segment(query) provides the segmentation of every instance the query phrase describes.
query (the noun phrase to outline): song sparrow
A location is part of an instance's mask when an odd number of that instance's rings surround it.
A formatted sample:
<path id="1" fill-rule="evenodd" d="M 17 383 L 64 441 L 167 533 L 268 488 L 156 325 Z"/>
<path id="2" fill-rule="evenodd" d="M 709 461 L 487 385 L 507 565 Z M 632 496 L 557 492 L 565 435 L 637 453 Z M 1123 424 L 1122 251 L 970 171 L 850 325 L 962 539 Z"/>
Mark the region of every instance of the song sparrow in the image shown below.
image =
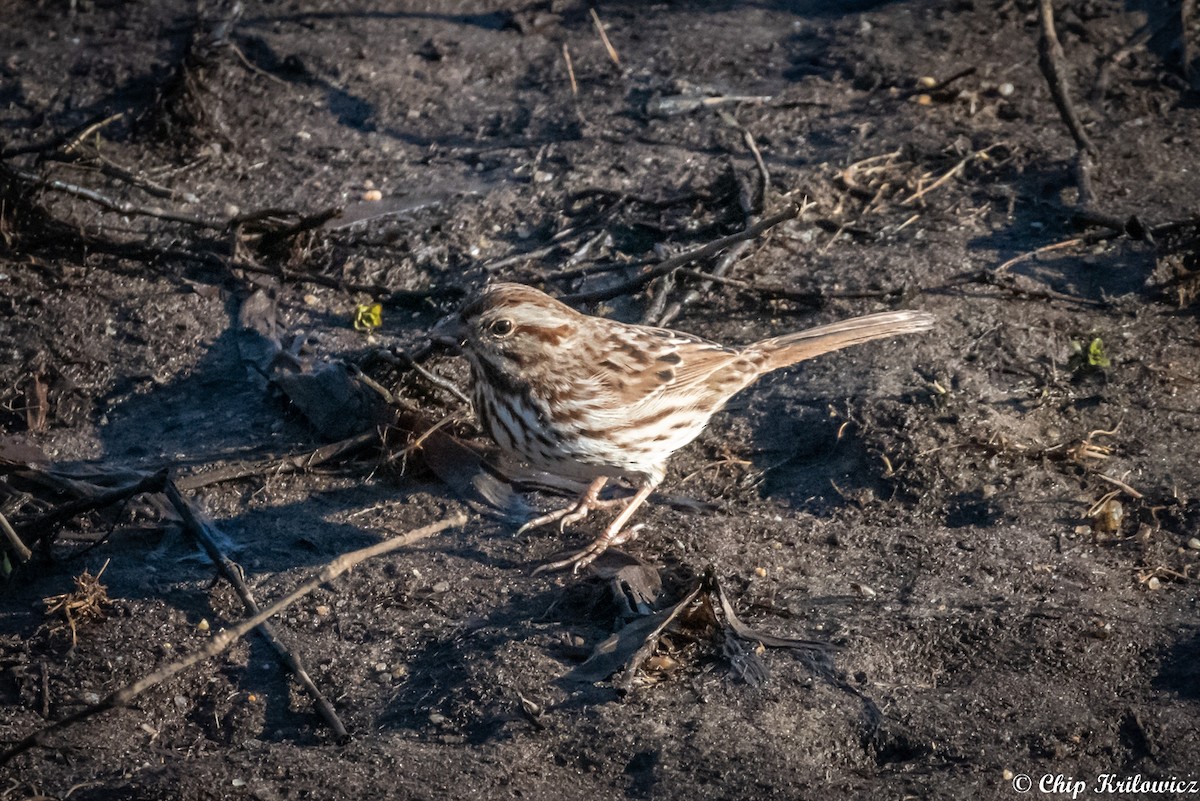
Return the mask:
<path id="1" fill-rule="evenodd" d="M 934 320 L 930 314 L 913 311 L 886 312 L 854 318 L 738 347 L 727 347 L 678 331 L 623 323 L 583 314 L 531 287 L 505 282 L 489 286 L 435 326 L 430 338 L 461 350 L 471 365 L 474 408 L 483 426 L 505 453 L 549 473 L 590 483 L 575 503 L 527 523 L 521 531 L 558 521 L 561 528 L 585 518 L 592 509 L 623 504 L 617 516 L 588 548 L 538 570 L 573 566 L 577 572 L 610 546 L 633 538 L 624 525 L 663 479 L 668 458 L 700 434 L 709 420 L 732 396 L 765 374 L 821 354 L 879 338 L 930 330 Z M 615 478 L 629 479 L 636 489 L 631 497 L 613 500 L 598 498 L 606 482 Z"/>

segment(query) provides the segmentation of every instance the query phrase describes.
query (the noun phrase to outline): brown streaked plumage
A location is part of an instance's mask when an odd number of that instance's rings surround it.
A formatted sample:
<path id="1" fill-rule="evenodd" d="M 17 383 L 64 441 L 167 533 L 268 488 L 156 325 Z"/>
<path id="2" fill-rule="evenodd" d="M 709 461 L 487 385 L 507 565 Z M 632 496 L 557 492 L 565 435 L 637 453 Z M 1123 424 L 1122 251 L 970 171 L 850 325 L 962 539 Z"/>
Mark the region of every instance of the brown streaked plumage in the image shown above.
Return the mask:
<path id="1" fill-rule="evenodd" d="M 502 450 L 540 470 L 590 483 L 578 502 L 526 524 L 525 529 L 557 521 L 563 526 L 584 519 L 591 509 L 623 504 L 619 514 L 590 546 L 570 558 L 543 568 L 585 567 L 609 546 L 632 537 L 623 527 L 662 479 L 669 456 L 700 435 L 709 420 L 733 395 L 767 373 L 834 350 L 880 338 L 929 330 L 934 318 L 925 312 L 900 311 L 866 315 L 739 347 L 727 347 L 675 330 L 627 324 L 583 314 L 531 287 L 503 282 L 490 286 L 436 325 L 431 338 L 460 348 L 471 365 L 474 404 L 481 423 Z M 601 501 L 598 494 L 611 478 L 626 478 L 635 484 L 635 494 L 628 499 Z"/>

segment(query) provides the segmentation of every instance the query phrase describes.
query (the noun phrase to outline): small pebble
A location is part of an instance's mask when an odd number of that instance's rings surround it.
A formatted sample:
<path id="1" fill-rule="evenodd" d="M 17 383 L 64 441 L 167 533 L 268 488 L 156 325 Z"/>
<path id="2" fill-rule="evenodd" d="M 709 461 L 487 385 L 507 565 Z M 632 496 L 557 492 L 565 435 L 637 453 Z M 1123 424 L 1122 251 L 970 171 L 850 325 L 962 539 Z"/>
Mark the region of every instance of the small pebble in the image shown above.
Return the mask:
<path id="1" fill-rule="evenodd" d="M 101 699 L 97 693 L 93 692 L 88 692 L 83 695 L 82 700 L 89 705 L 95 705 L 99 703 Z"/>
<path id="2" fill-rule="evenodd" d="M 1120 530 L 1124 514 L 1123 505 L 1114 498 L 1109 500 L 1095 512 L 1092 521 L 1092 529 L 1098 533 L 1113 534 Z"/>
<path id="3" fill-rule="evenodd" d="M 306 305 L 311 306 L 316 306 L 319 302 L 319 298 L 315 295 L 310 293 L 303 296 L 303 300 Z"/>
<path id="4" fill-rule="evenodd" d="M 317 605 L 314 610 L 317 616 L 322 617 L 328 616 L 331 612 L 330 606 L 324 605 Z"/>
<path id="5" fill-rule="evenodd" d="M 1188 540 L 1187 547 L 1193 550 L 1200 550 L 1200 538 L 1193 537 Z"/>
<path id="6" fill-rule="evenodd" d="M 445 716 L 440 713 L 436 712 L 431 712 L 429 715 L 429 719 L 430 723 L 437 725 L 445 723 L 447 719 Z"/>
<path id="7" fill-rule="evenodd" d="M 852 582 L 850 586 L 864 598 L 871 599 L 877 597 L 876 591 L 871 587 L 867 585 L 855 582 Z"/>
<path id="8" fill-rule="evenodd" d="M 1155 591 L 1160 589 L 1162 585 L 1160 581 L 1157 577 L 1151 577 L 1147 582 L 1147 586 L 1149 590 Z"/>
<path id="9" fill-rule="evenodd" d="M 447 592 L 450 588 L 449 582 L 444 580 L 436 583 L 432 586 L 432 591 L 435 593 L 443 593 Z"/>
<path id="10" fill-rule="evenodd" d="M 931 76 L 923 76 L 918 80 L 919 85 L 924 88 L 934 88 L 938 83 L 937 79 Z"/>
<path id="11" fill-rule="evenodd" d="M 306 131 L 299 131 L 294 135 L 299 139 L 307 141 L 312 139 L 312 134 Z"/>
<path id="12" fill-rule="evenodd" d="M 375 671 L 381 673 L 388 672 L 388 668 L 386 664 L 382 662 L 379 662 L 374 665 Z"/>
<path id="13" fill-rule="evenodd" d="M 1004 769 L 1002 774 L 1003 782 L 1011 782 L 1015 776 L 1013 772 L 1008 769 Z"/>
<path id="14" fill-rule="evenodd" d="M 366 179 L 363 184 L 364 189 L 369 190 L 378 188 L 372 179 Z"/>
<path id="15" fill-rule="evenodd" d="M 185 711 L 189 705 L 188 699 L 182 695 L 176 695 L 173 700 L 176 707 L 181 711 Z"/>
<path id="16" fill-rule="evenodd" d="M 648 669 L 656 671 L 667 671 L 672 670 L 678 666 L 678 662 L 669 655 L 653 655 L 647 659 L 645 664 Z"/>
<path id="17" fill-rule="evenodd" d="M 236 778 L 238 779 L 233 779 L 231 783 L 233 787 L 241 787 L 245 786 L 246 782 L 244 779 Z"/>
<path id="18" fill-rule="evenodd" d="M 754 572 L 757 577 L 763 578 L 767 576 L 767 570 L 762 567 L 756 567 Z"/>
<path id="19" fill-rule="evenodd" d="M 382 198 L 382 192 L 377 189 L 372 189 L 364 192 L 362 196 L 362 200 L 368 202 L 379 202 Z"/>
<path id="20" fill-rule="evenodd" d="M 1015 88 L 1013 84 L 1006 81 L 997 88 L 1001 96 L 1008 97 L 1014 94 Z"/>
<path id="21" fill-rule="evenodd" d="M 931 106 L 933 101 L 931 96 L 927 94 L 921 94 L 916 96 L 915 100 L 918 105 L 927 106 Z"/>
<path id="22" fill-rule="evenodd" d="M 207 619 L 201 619 L 197 625 L 197 629 L 202 632 L 206 632 L 210 630 L 210 625 Z"/>
<path id="23" fill-rule="evenodd" d="M 547 183 L 553 181 L 554 177 L 554 174 L 549 172 L 539 170 L 534 173 L 533 179 L 535 183 Z"/>

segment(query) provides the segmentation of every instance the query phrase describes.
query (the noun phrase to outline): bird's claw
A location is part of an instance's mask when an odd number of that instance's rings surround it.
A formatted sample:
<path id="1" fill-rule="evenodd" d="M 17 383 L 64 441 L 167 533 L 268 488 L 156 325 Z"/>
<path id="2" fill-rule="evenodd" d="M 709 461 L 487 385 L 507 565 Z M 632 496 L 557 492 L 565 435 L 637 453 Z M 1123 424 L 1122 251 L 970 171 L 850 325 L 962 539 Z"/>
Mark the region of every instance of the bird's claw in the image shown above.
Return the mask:
<path id="1" fill-rule="evenodd" d="M 559 523 L 559 533 L 565 532 L 566 526 L 579 521 L 586 517 L 589 511 L 588 507 L 569 506 L 554 512 L 541 516 L 522 525 L 517 531 L 518 536 L 526 532 L 555 522 Z"/>
<path id="2" fill-rule="evenodd" d="M 601 537 L 586 548 L 564 559 L 540 565 L 532 571 L 532 575 L 556 571 L 570 567 L 573 575 L 577 575 L 603 553 L 610 546 L 605 538 Z"/>
<path id="3" fill-rule="evenodd" d="M 555 571 L 570 567 L 573 575 L 577 575 L 592 563 L 612 546 L 622 544 L 636 537 L 638 532 L 643 528 L 645 524 L 639 524 L 623 531 L 609 531 L 599 537 L 583 549 L 564 559 L 540 565 L 532 571 L 532 575 Z"/>

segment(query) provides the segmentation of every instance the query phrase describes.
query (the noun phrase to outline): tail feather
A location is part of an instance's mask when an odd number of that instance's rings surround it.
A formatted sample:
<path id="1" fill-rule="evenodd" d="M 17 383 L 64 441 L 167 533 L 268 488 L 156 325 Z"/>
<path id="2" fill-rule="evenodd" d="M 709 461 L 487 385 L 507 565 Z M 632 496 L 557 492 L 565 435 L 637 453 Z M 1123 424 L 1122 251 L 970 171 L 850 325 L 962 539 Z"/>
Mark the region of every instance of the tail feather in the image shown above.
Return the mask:
<path id="1" fill-rule="evenodd" d="M 931 330 L 936 318 L 925 312 L 907 310 L 873 314 L 849 319 L 761 341 L 745 348 L 748 354 L 758 353 L 767 357 L 768 370 L 779 369 L 822 354 L 877 339 Z"/>

